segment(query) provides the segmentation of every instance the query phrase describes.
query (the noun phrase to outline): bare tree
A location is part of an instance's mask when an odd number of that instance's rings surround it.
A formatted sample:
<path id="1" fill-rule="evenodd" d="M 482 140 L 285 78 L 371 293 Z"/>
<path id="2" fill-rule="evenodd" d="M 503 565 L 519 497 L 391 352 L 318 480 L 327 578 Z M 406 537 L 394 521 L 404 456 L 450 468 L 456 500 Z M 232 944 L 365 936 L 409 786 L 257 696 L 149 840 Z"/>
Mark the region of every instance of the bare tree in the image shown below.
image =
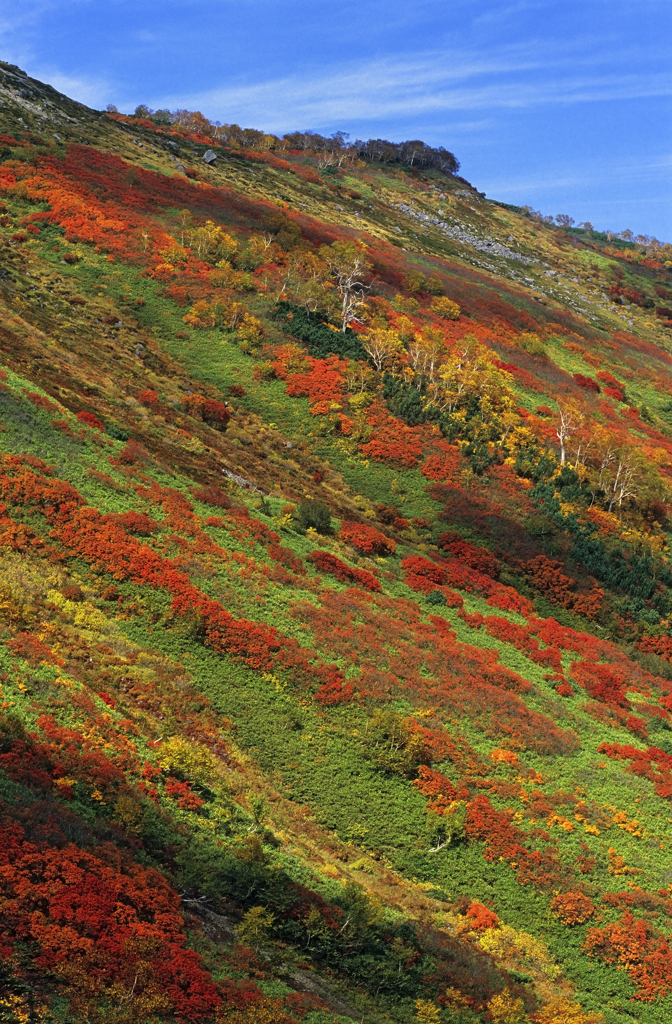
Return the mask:
<path id="1" fill-rule="evenodd" d="M 431 386 L 436 383 L 438 370 L 446 355 L 445 342 L 440 332 L 429 328 L 420 333 L 416 333 L 408 345 L 408 352 L 411 366 L 415 379 L 416 386 L 420 388 L 425 384 Z"/>
<path id="2" fill-rule="evenodd" d="M 640 478 L 639 468 L 627 452 L 621 451 L 615 463 L 609 498 L 608 511 L 611 512 L 615 503 L 620 508 L 624 500 L 636 495 Z"/>
<path id="3" fill-rule="evenodd" d="M 558 419 L 556 423 L 556 436 L 560 444 L 560 466 L 565 465 L 566 459 L 566 451 L 567 441 L 580 429 L 584 422 L 584 418 L 583 414 L 575 403 L 566 402 L 568 403 L 558 404 Z"/>
<path id="4" fill-rule="evenodd" d="M 331 275 L 335 282 L 341 298 L 341 307 L 342 331 L 345 332 L 349 324 L 362 322 L 357 312 L 365 305 L 366 294 L 370 289 L 370 285 L 366 285 L 363 280 L 372 266 L 367 260 L 363 249 L 355 243 L 338 241 L 329 246 L 321 246 L 320 255 L 327 264 Z"/>
<path id="5" fill-rule="evenodd" d="M 372 361 L 377 372 L 381 373 L 383 368 L 401 349 L 401 343 L 398 335 L 395 331 L 382 328 L 376 328 L 368 333 L 362 340 L 362 345 Z"/>

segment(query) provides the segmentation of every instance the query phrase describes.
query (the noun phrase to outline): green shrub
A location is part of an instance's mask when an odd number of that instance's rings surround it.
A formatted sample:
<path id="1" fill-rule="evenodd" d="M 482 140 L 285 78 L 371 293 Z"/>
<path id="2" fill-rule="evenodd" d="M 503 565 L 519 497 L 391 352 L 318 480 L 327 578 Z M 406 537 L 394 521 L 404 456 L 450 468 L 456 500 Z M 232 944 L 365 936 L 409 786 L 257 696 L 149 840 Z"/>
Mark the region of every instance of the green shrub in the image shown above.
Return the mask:
<path id="1" fill-rule="evenodd" d="M 329 535 L 333 533 L 330 510 L 326 504 L 318 499 L 310 499 L 303 502 L 298 506 L 297 517 L 297 521 L 300 528 L 305 531 L 310 528 L 315 530 L 322 535 Z"/>

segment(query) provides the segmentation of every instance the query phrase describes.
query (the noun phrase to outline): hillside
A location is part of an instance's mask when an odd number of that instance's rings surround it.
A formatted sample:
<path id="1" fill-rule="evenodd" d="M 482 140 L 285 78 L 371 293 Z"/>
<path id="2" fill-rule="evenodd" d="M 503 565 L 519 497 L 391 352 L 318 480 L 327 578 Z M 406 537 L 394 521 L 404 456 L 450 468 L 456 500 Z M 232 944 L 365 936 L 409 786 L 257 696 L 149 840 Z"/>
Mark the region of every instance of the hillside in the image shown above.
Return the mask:
<path id="1" fill-rule="evenodd" d="M 0 1019 L 18 1022 L 112 1024 L 448 1024 L 662 1024 L 672 1019 L 672 557 L 672 246 L 611 236 L 490 200 L 457 174 L 445 151 L 387 149 L 212 126 L 199 114 L 95 112 L 0 62 Z"/>

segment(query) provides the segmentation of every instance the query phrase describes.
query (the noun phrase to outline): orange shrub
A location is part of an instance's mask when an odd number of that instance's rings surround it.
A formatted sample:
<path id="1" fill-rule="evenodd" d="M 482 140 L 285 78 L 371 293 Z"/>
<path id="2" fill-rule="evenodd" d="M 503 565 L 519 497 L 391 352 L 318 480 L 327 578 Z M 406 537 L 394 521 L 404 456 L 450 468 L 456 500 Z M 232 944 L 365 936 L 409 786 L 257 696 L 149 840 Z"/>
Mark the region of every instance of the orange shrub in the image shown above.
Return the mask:
<path id="1" fill-rule="evenodd" d="M 582 893 L 574 891 L 556 895 L 551 902 L 553 913 L 566 925 L 571 926 L 584 923 L 594 915 L 595 907 L 591 899 Z"/>

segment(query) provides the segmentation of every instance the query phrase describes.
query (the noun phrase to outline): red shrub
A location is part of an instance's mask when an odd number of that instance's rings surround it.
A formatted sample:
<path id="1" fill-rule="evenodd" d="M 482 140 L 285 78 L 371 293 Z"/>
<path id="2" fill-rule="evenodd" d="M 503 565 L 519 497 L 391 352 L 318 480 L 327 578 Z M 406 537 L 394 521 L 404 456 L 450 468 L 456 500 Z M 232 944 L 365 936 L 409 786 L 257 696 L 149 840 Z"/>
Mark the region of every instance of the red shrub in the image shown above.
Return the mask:
<path id="1" fill-rule="evenodd" d="M 36 636 L 28 632 L 19 632 L 16 636 L 6 641 L 6 646 L 17 656 L 25 660 L 30 664 L 36 666 L 43 662 L 50 664 L 65 664 L 43 641 Z"/>
<path id="2" fill-rule="evenodd" d="M 211 399 L 207 399 L 202 395 L 195 393 L 185 397 L 183 404 L 189 415 L 206 423 L 216 429 L 224 429 L 232 416 L 224 403 Z"/>
<path id="3" fill-rule="evenodd" d="M 350 544 L 362 553 L 376 555 L 390 555 L 396 552 L 396 543 L 373 527 L 367 525 L 349 521 L 342 521 L 339 533 L 340 538 Z"/>
<path id="4" fill-rule="evenodd" d="M 142 404 L 151 408 L 159 405 L 159 397 L 156 391 L 149 389 L 140 392 L 138 399 Z"/>
<path id="5" fill-rule="evenodd" d="M 133 439 L 129 439 L 118 455 L 117 461 L 123 465 L 132 465 L 138 463 L 144 463 L 148 462 L 150 458 L 149 453 L 143 444 Z"/>
<path id="6" fill-rule="evenodd" d="M 672 798 L 672 756 L 655 747 L 642 750 L 629 745 L 610 744 L 605 742 L 598 747 L 598 752 L 617 760 L 631 760 L 629 771 L 637 776 L 646 778 L 653 783 L 656 794 L 665 798 Z"/>
<path id="7" fill-rule="evenodd" d="M 225 429 L 231 418 L 231 415 L 225 403 L 210 399 L 206 401 L 203 407 L 202 414 L 204 422 L 215 429 L 220 430 Z"/>
<path id="8" fill-rule="evenodd" d="M 625 392 L 625 386 L 620 383 L 612 374 L 607 371 L 602 370 L 596 374 L 597 379 L 609 387 L 616 389 L 622 392 Z"/>
<path id="9" fill-rule="evenodd" d="M 583 389 L 592 391 L 596 393 L 600 393 L 601 389 L 599 384 L 594 380 L 579 373 L 574 373 L 573 378 L 577 385 Z"/>
<path id="10" fill-rule="evenodd" d="M 104 425 L 94 414 L 84 411 L 80 411 L 77 415 L 77 420 L 86 425 L 101 432 L 104 432 Z"/>
<path id="11" fill-rule="evenodd" d="M 141 536 L 150 536 L 159 528 L 159 524 L 144 513 L 140 513 L 132 511 L 115 516 L 117 522 L 128 532 Z"/>
<path id="12" fill-rule="evenodd" d="M 83 1000 L 79 980 L 87 975 L 92 1000 L 113 991 L 130 991 L 133 985 L 135 996 L 152 1002 L 163 995 L 165 1008 L 189 1022 L 211 1017 L 222 1001 L 210 976 L 202 968 L 199 955 L 185 948 L 184 926 L 180 913 L 180 898 L 156 870 L 135 864 L 123 850 L 106 845 L 97 848 L 95 854 L 67 843 L 63 848 L 40 847 L 26 841 L 19 825 L 5 820 L 2 827 L 3 841 L 0 851 L 0 890 L 3 906 L 0 943 L 6 951 L 29 943 L 36 948 L 36 963 L 40 972 L 57 972 L 66 984 L 73 979 L 75 997 Z M 89 1005 L 81 1007 L 86 1020 Z"/>
<path id="13" fill-rule="evenodd" d="M 194 499 L 202 503 L 225 509 L 230 509 L 233 505 L 231 499 L 227 493 L 214 485 L 209 485 L 196 489 L 192 492 Z"/>
<path id="14" fill-rule="evenodd" d="M 439 565 L 421 556 L 411 556 L 402 560 L 402 566 L 405 576 L 405 581 L 410 588 L 416 591 L 427 593 L 446 583 L 447 575 L 445 570 Z"/>
<path id="15" fill-rule="evenodd" d="M 84 505 L 83 500 L 68 483 L 48 477 L 49 470 L 38 458 L 30 462 L 45 475 L 41 476 L 25 469 L 24 460 L 14 456 L 0 456 L 0 496 L 6 501 L 31 508 L 45 516 L 51 527 L 51 536 L 69 551 L 120 580 L 126 580 L 164 590 L 172 596 L 171 613 L 200 621 L 206 644 L 215 650 L 243 660 L 252 667 L 268 670 L 282 666 L 291 668 L 310 682 L 318 681 L 346 691 L 341 673 L 336 668 L 314 660 L 311 652 L 300 647 L 295 639 L 283 636 L 273 627 L 235 618 L 220 604 L 199 590 L 176 564 L 126 532 L 112 517 L 103 516 L 95 509 Z M 152 487 L 137 489 L 139 496 L 162 503 L 167 513 L 166 526 L 195 534 L 197 525 L 190 504 L 181 492 L 152 483 Z M 253 521 L 246 510 L 229 514 L 277 544 L 277 538 L 263 524 Z M 200 534 L 199 542 L 212 544 L 206 534 Z"/>
<path id="16" fill-rule="evenodd" d="M 519 883 L 524 884 L 531 882 L 542 888 L 550 888 L 558 882 L 562 869 L 552 853 L 528 850 L 524 844 L 526 836 L 518 827 L 511 824 L 511 812 L 499 811 L 494 808 L 486 795 L 477 795 L 469 805 L 466 827 L 467 836 L 485 842 L 485 858 L 490 861 L 503 860 L 515 863 Z"/>
<path id="17" fill-rule="evenodd" d="M 35 406 L 51 413 L 55 413 L 59 412 L 59 406 L 44 396 L 36 393 L 27 393 L 26 396 Z"/>
<path id="18" fill-rule="evenodd" d="M 562 665 L 560 652 L 553 648 L 540 649 L 538 640 L 530 635 L 527 626 L 520 626 L 512 623 L 507 619 L 494 616 L 486 616 L 484 622 L 486 631 L 491 635 L 512 645 L 523 652 L 534 662 L 561 671 Z"/>
<path id="19" fill-rule="evenodd" d="M 460 467 L 464 460 L 458 448 L 442 441 L 441 446 L 441 453 L 430 454 L 421 467 L 420 471 L 428 480 L 447 482 L 454 480 L 459 473 Z"/>
<path id="20" fill-rule="evenodd" d="M 499 563 L 495 556 L 485 548 L 473 544 L 463 539 L 459 534 L 449 531 L 438 536 L 436 542 L 438 547 L 448 552 L 470 567 L 493 579 L 497 578 L 499 571 Z"/>
<path id="21" fill-rule="evenodd" d="M 443 814 L 448 807 L 462 796 L 467 795 L 467 790 L 459 791 L 449 779 L 439 772 L 421 764 L 418 770 L 418 779 L 411 784 L 423 795 L 429 798 L 427 809 L 433 811 L 439 815 Z"/>
<path id="22" fill-rule="evenodd" d="M 666 636 L 656 637 L 648 636 L 641 639 L 636 643 L 636 647 L 640 650 L 646 653 L 652 653 L 672 662 L 672 637 Z"/>
<path id="23" fill-rule="evenodd" d="M 529 600 L 512 588 L 503 585 L 497 584 L 491 595 L 487 600 L 488 605 L 504 610 L 513 611 L 525 616 L 530 615 L 534 609 L 534 605 Z"/>
<path id="24" fill-rule="evenodd" d="M 303 180 L 312 183 L 321 184 L 322 181 L 318 174 L 309 166 L 298 164 L 300 165 L 294 165 L 293 169 L 295 174 Z"/>
<path id="25" fill-rule="evenodd" d="M 571 667 L 571 676 L 578 684 L 586 689 L 592 699 L 601 703 L 627 708 L 630 706 L 626 696 L 626 683 L 623 672 L 616 667 L 587 661 L 575 661 Z"/>
<path id="26" fill-rule="evenodd" d="M 196 810 L 204 804 L 205 801 L 192 792 L 189 782 L 184 781 L 180 781 L 170 776 L 166 781 L 164 789 L 167 795 L 176 800 L 179 807 L 184 810 Z"/>
<path id="27" fill-rule="evenodd" d="M 366 415 L 367 424 L 373 428 L 373 434 L 369 441 L 359 446 L 365 456 L 377 461 L 410 468 L 416 466 L 422 453 L 421 427 L 408 427 L 400 420 L 392 416 L 380 402 L 376 401 L 368 409 Z"/>
<path id="28" fill-rule="evenodd" d="M 380 583 L 373 574 L 368 571 L 351 567 L 329 552 L 323 551 L 313 551 L 309 556 L 318 570 L 332 575 L 343 582 L 352 582 L 372 592 L 381 592 L 382 588 Z"/>
<path id="29" fill-rule="evenodd" d="M 564 607 L 569 607 L 573 604 L 575 584 L 571 579 L 562 573 L 562 566 L 560 562 L 548 559 L 545 555 L 538 555 L 528 561 L 527 569 L 531 576 L 535 587 L 552 601 Z"/>
<path id="30" fill-rule="evenodd" d="M 166 297 L 171 299 L 180 307 L 185 308 L 189 303 L 190 299 L 187 287 L 174 284 L 171 284 L 166 286 L 163 293 Z"/>
<path id="31" fill-rule="evenodd" d="M 342 403 L 342 392 L 346 377 L 347 362 L 335 356 L 325 359 L 315 359 L 307 357 L 310 369 L 305 373 L 293 373 L 287 377 L 286 393 L 291 396 L 307 396 L 310 401 L 310 411 L 312 415 L 329 414 L 333 405 Z M 278 377 L 283 375 L 281 370 L 276 370 Z"/>

